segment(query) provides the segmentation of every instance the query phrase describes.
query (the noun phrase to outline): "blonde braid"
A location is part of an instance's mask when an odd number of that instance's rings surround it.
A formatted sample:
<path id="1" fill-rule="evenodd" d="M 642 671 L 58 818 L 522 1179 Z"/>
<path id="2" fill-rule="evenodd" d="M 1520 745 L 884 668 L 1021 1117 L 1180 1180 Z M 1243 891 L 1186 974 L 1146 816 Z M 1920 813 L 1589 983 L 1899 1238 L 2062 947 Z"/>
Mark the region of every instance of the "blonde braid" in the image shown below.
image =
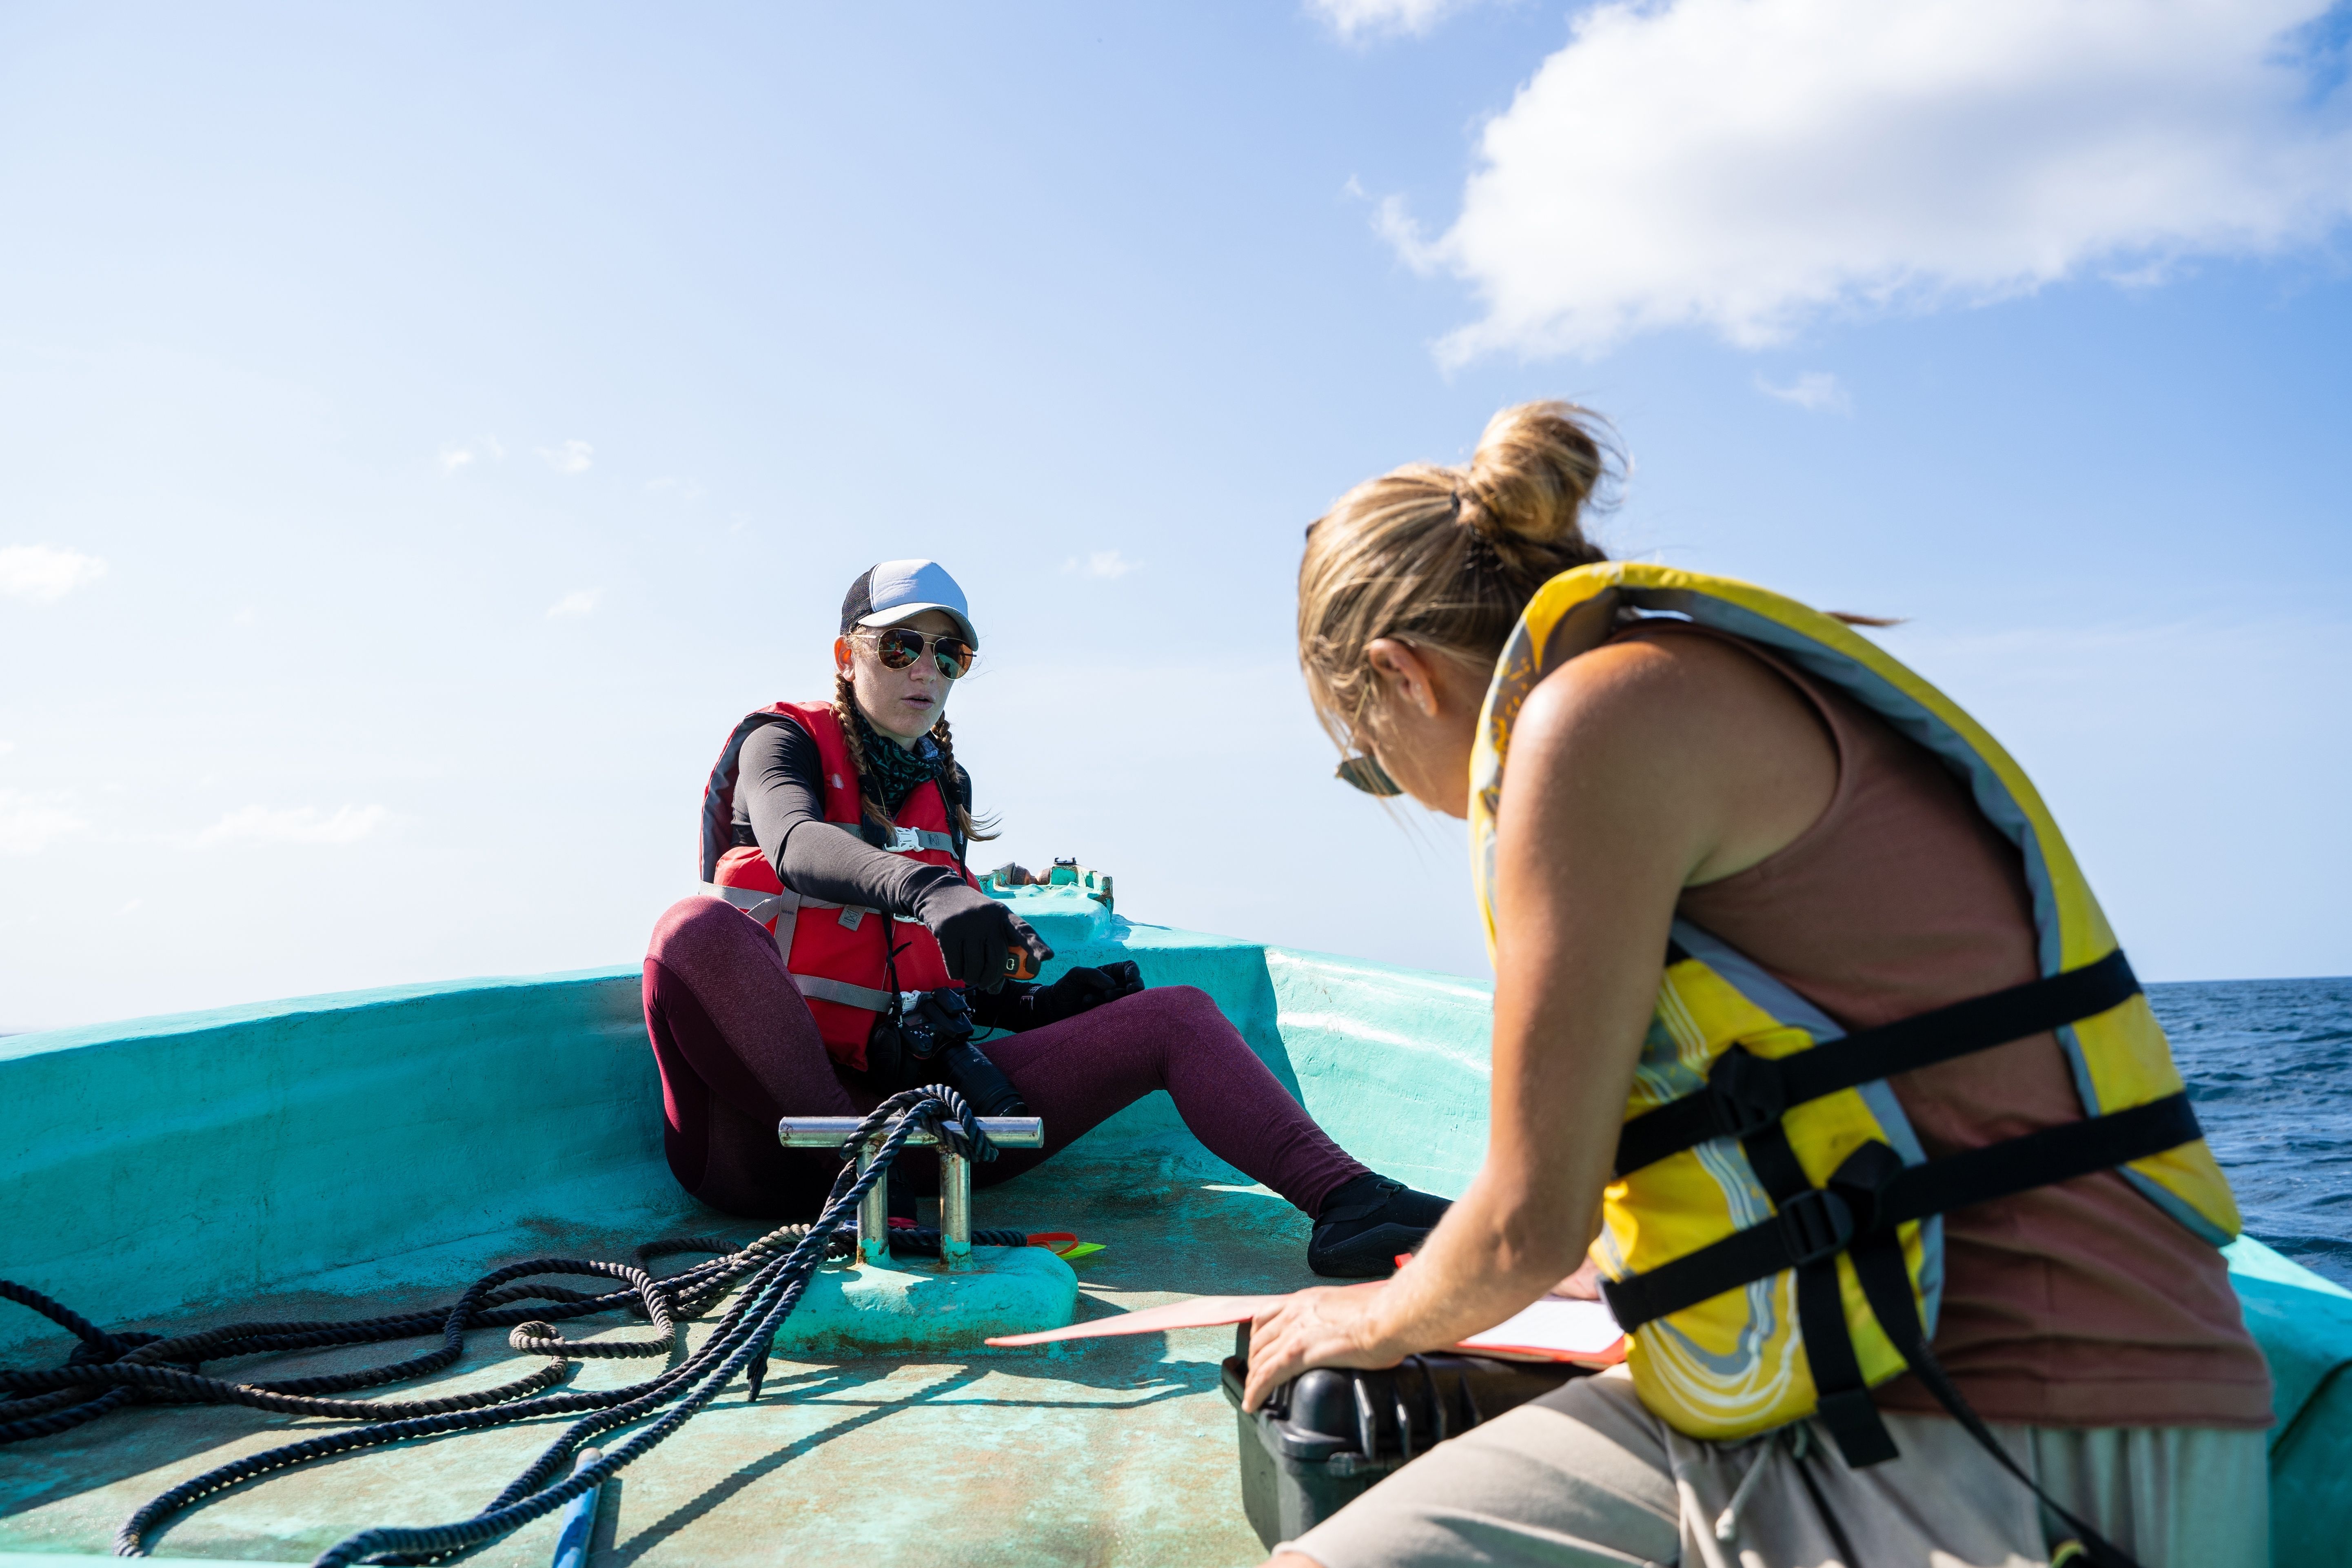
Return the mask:
<path id="1" fill-rule="evenodd" d="M 893 826 L 893 820 L 866 786 L 873 771 L 867 766 L 856 721 L 853 683 L 845 672 L 837 671 L 833 707 L 856 781 L 864 815 L 883 828 Z"/>
<path id="2" fill-rule="evenodd" d="M 968 841 L 987 841 L 1000 837 L 995 817 L 978 824 L 964 805 L 957 797 L 957 774 L 949 721 L 943 715 L 929 731 L 940 752 L 941 763 L 940 776 L 940 792 L 957 830 Z"/>

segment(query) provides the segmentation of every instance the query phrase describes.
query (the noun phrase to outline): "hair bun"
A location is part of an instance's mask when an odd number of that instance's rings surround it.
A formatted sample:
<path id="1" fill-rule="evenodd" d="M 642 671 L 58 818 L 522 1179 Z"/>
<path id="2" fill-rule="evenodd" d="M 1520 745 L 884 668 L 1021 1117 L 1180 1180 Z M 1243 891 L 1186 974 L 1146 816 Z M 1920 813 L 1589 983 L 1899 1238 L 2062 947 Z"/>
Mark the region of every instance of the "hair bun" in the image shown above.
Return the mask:
<path id="1" fill-rule="evenodd" d="M 1491 539 L 1554 545 L 1582 542 L 1581 513 L 1622 469 L 1604 421 L 1586 409 L 1560 400 L 1521 404 L 1497 413 L 1486 426 L 1469 465 L 1466 491 L 1462 498 L 1462 521 Z"/>

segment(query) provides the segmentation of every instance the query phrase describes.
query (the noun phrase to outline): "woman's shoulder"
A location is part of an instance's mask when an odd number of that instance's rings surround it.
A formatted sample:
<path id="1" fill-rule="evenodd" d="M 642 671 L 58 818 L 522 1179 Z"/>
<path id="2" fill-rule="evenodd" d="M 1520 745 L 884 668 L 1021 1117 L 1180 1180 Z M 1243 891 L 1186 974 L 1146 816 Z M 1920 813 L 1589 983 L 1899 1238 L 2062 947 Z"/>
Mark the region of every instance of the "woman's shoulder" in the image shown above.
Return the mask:
<path id="1" fill-rule="evenodd" d="M 795 773 L 805 773 L 813 777 L 822 771 L 822 762 L 817 742 L 795 715 L 779 714 L 754 729 L 743 741 L 742 762 L 745 771 L 781 767 Z"/>
<path id="2" fill-rule="evenodd" d="M 1687 879 L 1707 881 L 1759 862 L 1792 841 L 1825 812 L 1836 788 L 1840 766 L 1832 739 L 1806 697 L 1769 666 L 1723 638 L 1668 634 L 1622 637 L 1570 660 L 1535 687 L 1514 726 L 1509 762 L 1514 779 L 1535 778 L 1541 794 L 1672 840 L 1687 831 L 1694 857 Z"/>
<path id="3" fill-rule="evenodd" d="M 1611 640 L 1564 663 L 1533 688 L 1514 727 L 1514 754 L 1527 738 L 1600 746 L 1628 742 L 1673 751 L 1718 749 L 1727 731 L 1740 731 L 1789 711 L 1811 725 L 1797 692 L 1771 668 L 1724 638 L 1643 627 Z"/>

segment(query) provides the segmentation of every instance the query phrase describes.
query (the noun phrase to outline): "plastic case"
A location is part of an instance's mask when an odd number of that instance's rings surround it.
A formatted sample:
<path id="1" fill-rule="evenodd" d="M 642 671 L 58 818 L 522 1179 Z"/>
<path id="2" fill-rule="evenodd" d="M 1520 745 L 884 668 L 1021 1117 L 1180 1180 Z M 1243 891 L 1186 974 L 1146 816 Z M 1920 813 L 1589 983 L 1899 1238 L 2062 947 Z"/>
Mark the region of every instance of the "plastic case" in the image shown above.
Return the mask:
<path id="1" fill-rule="evenodd" d="M 1384 1371 L 1312 1369 L 1279 1389 L 1255 1415 L 1241 1412 L 1250 1326 L 1243 1323 L 1236 1332 L 1236 1353 L 1222 1363 L 1221 1385 L 1237 1418 L 1241 1487 L 1247 1518 L 1265 1546 L 1296 1539 L 1423 1451 L 1561 1385 L 1586 1370 L 1564 1364 L 1525 1363 L 1458 1353 L 1432 1353 L 1409 1357 L 1396 1368 Z"/>

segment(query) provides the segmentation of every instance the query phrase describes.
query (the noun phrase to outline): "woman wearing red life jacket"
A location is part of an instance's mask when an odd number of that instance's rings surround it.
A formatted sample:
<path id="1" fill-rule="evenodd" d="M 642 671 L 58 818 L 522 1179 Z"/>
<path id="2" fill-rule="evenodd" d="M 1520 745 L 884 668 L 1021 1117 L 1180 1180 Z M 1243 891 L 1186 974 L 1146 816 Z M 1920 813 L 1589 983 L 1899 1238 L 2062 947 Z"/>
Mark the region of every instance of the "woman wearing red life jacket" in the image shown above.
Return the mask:
<path id="1" fill-rule="evenodd" d="M 716 1208 L 759 1217 L 814 1216 L 838 1165 L 828 1153 L 780 1148 L 775 1129 L 781 1116 L 858 1115 L 902 1087 L 947 1080 L 982 1113 L 1042 1116 L 1046 1143 L 975 1167 L 975 1183 L 992 1184 L 1033 1167 L 1138 1098 L 1164 1089 L 1203 1145 L 1313 1217 L 1308 1264 L 1327 1276 L 1380 1275 L 1436 1222 L 1446 1203 L 1372 1173 L 1324 1134 L 1199 988 L 1146 987 L 1134 962 L 1071 970 L 1048 986 L 1004 980 L 1006 953 L 1016 944 L 1049 952 L 1005 904 L 980 891 L 965 863 L 975 831 L 970 776 L 955 763 L 944 704 L 979 650 L 962 591 L 935 562 L 882 563 L 856 578 L 844 602 L 831 701 L 781 701 L 745 716 L 730 736 L 707 786 L 701 816 L 700 894 L 677 903 L 658 921 L 644 967 L 644 1008 L 664 1088 L 666 1155 L 682 1186 Z M 1011 1032 L 976 1043 L 973 1028 Z"/>

